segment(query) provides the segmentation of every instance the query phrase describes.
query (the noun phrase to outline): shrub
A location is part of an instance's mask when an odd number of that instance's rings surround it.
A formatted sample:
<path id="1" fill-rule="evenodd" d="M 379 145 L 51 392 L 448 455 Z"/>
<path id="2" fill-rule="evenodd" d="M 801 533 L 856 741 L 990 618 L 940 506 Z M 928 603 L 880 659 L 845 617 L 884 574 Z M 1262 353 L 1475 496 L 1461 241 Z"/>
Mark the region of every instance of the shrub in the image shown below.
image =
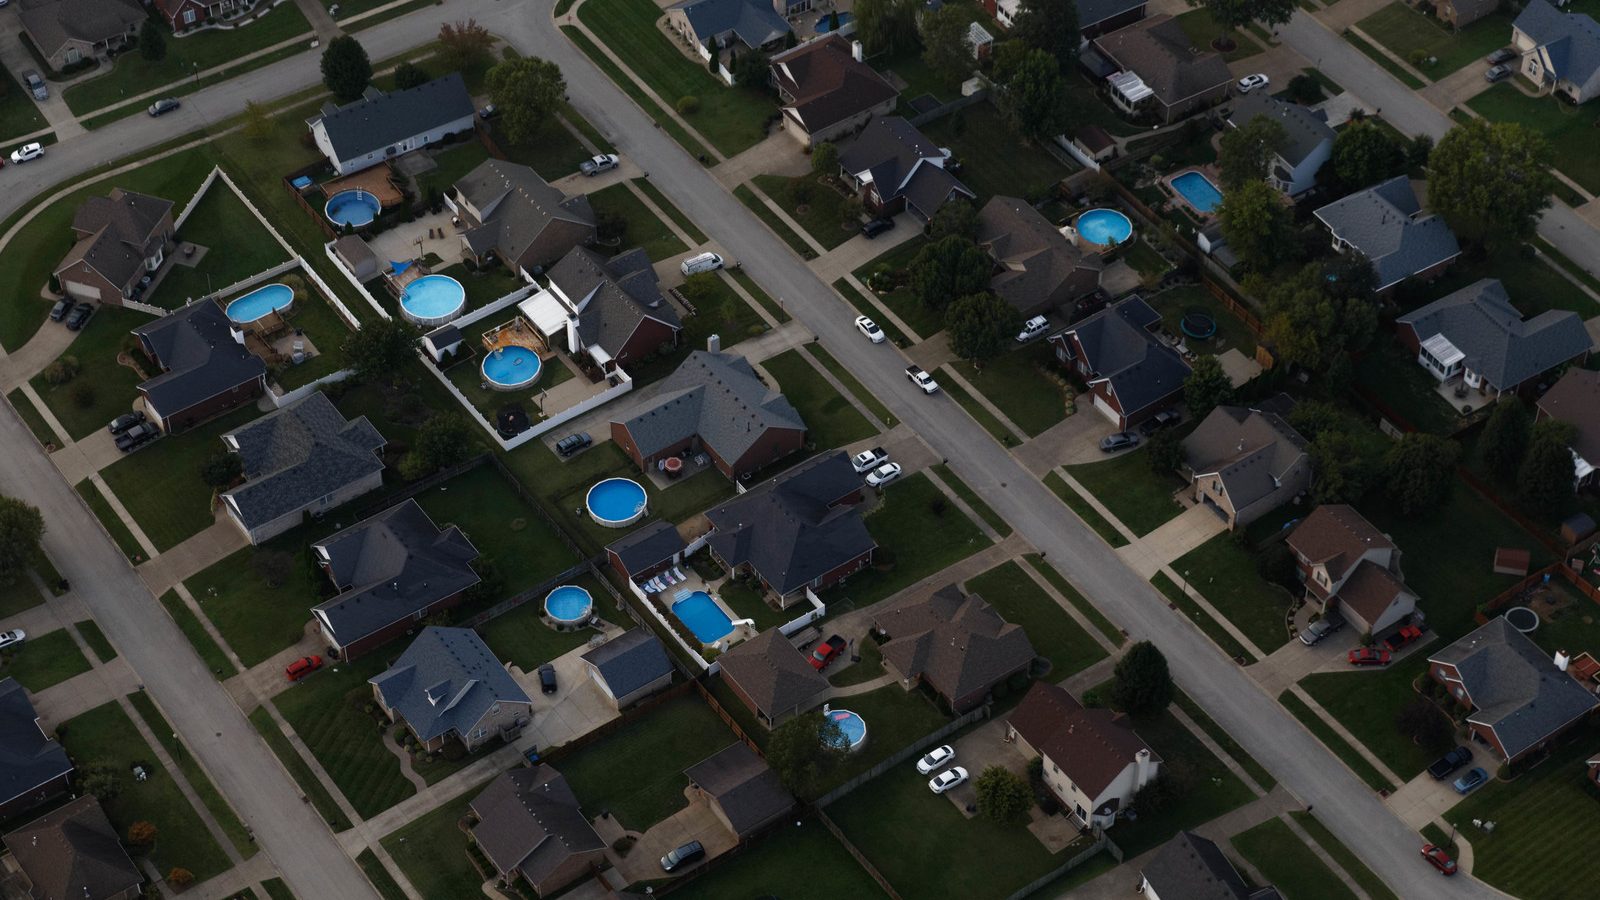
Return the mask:
<path id="1" fill-rule="evenodd" d="M 677 111 L 680 115 L 691 115 L 697 112 L 700 108 L 700 101 L 697 95 L 687 95 L 682 97 L 676 102 L 675 107 Z"/>
<path id="2" fill-rule="evenodd" d="M 81 382 L 73 386 L 70 395 L 72 401 L 79 409 L 86 409 L 92 407 L 96 400 L 97 396 L 94 386 L 88 382 Z"/>
<path id="3" fill-rule="evenodd" d="M 185 868 L 175 867 L 168 872 L 166 879 L 167 883 L 172 886 L 181 888 L 191 884 L 194 880 L 194 874 Z"/>
<path id="4" fill-rule="evenodd" d="M 936 517 L 942 517 L 948 508 L 948 500 L 942 495 L 936 495 L 929 500 L 928 509 Z"/>
<path id="5" fill-rule="evenodd" d="M 610 847 L 620 856 L 625 857 L 632 848 L 636 842 L 635 838 L 629 835 L 625 835 L 615 840 Z"/>
<path id="6" fill-rule="evenodd" d="M 286 581 L 293 566 L 293 558 L 288 552 L 273 550 L 259 550 L 252 556 L 252 566 L 258 576 L 271 588 L 281 587 Z"/>
<path id="7" fill-rule="evenodd" d="M 157 833 L 156 826 L 149 821 L 139 820 L 129 826 L 127 835 L 129 844 L 138 847 L 144 847 L 154 843 Z"/>
<path id="8" fill-rule="evenodd" d="M 72 380 L 81 371 L 77 358 L 73 356 L 63 356 L 47 365 L 42 372 L 47 383 L 53 386 L 60 386 Z"/>

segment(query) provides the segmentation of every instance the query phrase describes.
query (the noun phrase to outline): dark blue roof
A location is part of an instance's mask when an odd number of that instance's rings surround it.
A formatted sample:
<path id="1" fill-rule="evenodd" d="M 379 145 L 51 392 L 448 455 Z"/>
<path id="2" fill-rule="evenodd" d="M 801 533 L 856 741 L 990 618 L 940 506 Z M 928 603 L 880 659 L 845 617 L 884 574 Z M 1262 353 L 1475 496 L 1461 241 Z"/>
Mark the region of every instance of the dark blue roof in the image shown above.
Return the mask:
<path id="1" fill-rule="evenodd" d="M 596 668 L 615 697 L 621 698 L 672 672 L 673 667 L 662 644 L 647 628 L 637 627 L 582 655 L 582 659 Z"/>
<path id="2" fill-rule="evenodd" d="M 22 796 L 74 769 L 73 765 L 61 745 L 45 734 L 37 723 L 37 714 L 25 689 L 14 678 L 0 679 L 0 804 Z"/>
<path id="3" fill-rule="evenodd" d="M 387 671 L 371 679 L 387 707 L 402 717 L 419 739 L 425 741 L 454 732 L 465 737 L 493 706 L 501 702 L 531 704 L 530 699 L 473 629 L 428 627 Z"/>

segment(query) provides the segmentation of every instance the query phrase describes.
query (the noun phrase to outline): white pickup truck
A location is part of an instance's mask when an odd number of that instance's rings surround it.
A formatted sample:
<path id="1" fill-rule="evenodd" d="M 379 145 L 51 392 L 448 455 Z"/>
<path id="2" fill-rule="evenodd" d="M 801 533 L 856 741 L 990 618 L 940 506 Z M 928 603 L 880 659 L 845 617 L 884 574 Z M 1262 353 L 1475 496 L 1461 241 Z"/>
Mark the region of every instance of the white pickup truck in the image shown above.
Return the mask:
<path id="1" fill-rule="evenodd" d="M 906 374 L 911 381 L 925 393 L 931 395 L 939 390 L 938 384 L 928 372 L 913 364 L 905 369 Z"/>

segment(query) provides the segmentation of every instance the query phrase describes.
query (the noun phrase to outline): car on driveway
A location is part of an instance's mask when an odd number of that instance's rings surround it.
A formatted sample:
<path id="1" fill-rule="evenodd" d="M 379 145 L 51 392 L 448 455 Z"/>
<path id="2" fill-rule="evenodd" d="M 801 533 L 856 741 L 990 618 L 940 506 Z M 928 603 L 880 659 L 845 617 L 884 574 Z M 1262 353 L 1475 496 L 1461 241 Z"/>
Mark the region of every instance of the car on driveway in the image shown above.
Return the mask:
<path id="1" fill-rule="evenodd" d="M 10 161 L 14 164 L 19 164 L 40 158 L 44 155 L 44 150 L 41 144 L 36 141 L 22 146 L 10 154 Z"/>
<path id="2" fill-rule="evenodd" d="M 671 872 L 696 862 L 705 857 L 705 851 L 700 841 L 691 841 L 669 852 L 660 859 L 660 865 L 664 871 Z"/>
<path id="3" fill-rule="evenodd" d="M 1327 615 L 1311 624 L 1299 634 L 1300 641 L 1306 646 L 1312 646 L 1319 642 L 1342 627 L 1343 621 L 1331 615 Z"/>
<path id="4" fill-rule="evenodd" d="M 45 81 L 36 70 L 28 70 L 23 73 L 23 80 L 34 99 L 41 101 L 48 99 L 49 93 L 47 85 Z"/>
<path id="5" fill-rule="evenodd" d="M 1480 767 L 1475 767 L 1452 783 L 1452 786 L 1457 793 L 1464 795 L 1469 793 L 1479 787 L 1486 782 L 1488 777 L 1486 771 Z"/>
<path id="6" fill-rule="evenodd" d="M 933 794 L 942 794 L 958 786 L 966 781 L 968 777 L 968 773 L 966 769 L 960 766 L 955 766 L 930 779 L 928 785 Z"/>
<path id="7" fill-rule="evenodd" d="M 923 775 L 929 775 L 952 762 L 956 753 L 950 745 L 943 745 L 932 750 L 919 759 L 916 765 L 917 771 Z"/>
<path id="8" fill-rule="evenodd" d="M 1019 343 L 1025 343 L 1045 333 L 1049 327 L 1049 321 L 1047 317 L 1040 315 L 1028 319 L 1014 339 Z"/>
<path id="9" fill-rule="evenodd" d="M 931 375 L 919 366 L 914 364 L 906 367 L 905 372 L 910 381 L 926 394 L 936 393 L 940 388 Z"/>
<path id="10" fill-rule="evenodd" d="M 1462 766 L 1471 761 L 1472 757 L 1472 750 L 1466 746 L 1458 746 L 1428 766 L 1427 770 L 1429 775 L 1436 780 L 1443 780 Z"/>
<path id="11" fill-rule="evenodd" d="M 484 120 L 489 120 L 494 118 L 499 115 L 499 111 L 496 105 L 492 103 L 486 105 L 478 110 L 478 116 Z"/>
<path id="12" fill-rule="evenodd" d="M 158 99 L 147 108 L 147 113 L 152 117 L 158 117 L 179 108 L 181 104 L 178 98 L 168 98 Z"/>
<path id="13" fill-rule="evenodd" d="M 589 159 L 580 164 L 580 172 L 586 176 L 594 176 L 615 168 L 619 165 L 619 158 L 613 154 L 600 154 Z"/>
<path id="14" fill-rule="evenodd" d="M 1494 83 L 1508 78 L 1513 74 L 1513 70 L 1507 65 L 1494 65 L 1485 70 L 1484 77 L 1487 82 Z"/>
<path id="15" fill-rule="evenodd" d="M 825 670 L 847 646 L 847 642 L 842 636 L 835 634 L 819 645 L 809 654 L 808 659 L 812 667 L 819 672 Z"/>
<path id="16" fill-rule="evenodd" d="M 856 473 L 863 474 L 889 461 L 888 453 L 882 447 L 876 447 L 869 450 L 863 451 L 852 457 L 852 464 Z"/>
<path id="17" fill-rule="evenodd" d="M 322 667 L 323 663 L 322 657 L 317 655 L 311 655 L 296 660 L 288 665 L 285 671 L 287 679 L 292 682 L 298 681 Z"/>
<path id="18" fill-rule="evenodd" d="M 897 479 L 902 473 L 902 468 L 898 463 L 888 462 L 878 467 L 867 474 L 865 480 L 868 485 L 876 488 L 880 488 Z"/>
<path id="19" fill-rule="evenodd" d="M 592 437 L 587 432 L 575 432 L 560 439 L 555 445 L 555 449 L 562 458 L 567 458 L 584 449 L 592 444 Z"/>
<path id="20" fill-rule="evenodd" d="M 552 664 L 546 663 L 538 668 L 537 672 L 542 692 L 546 694 L 554 694 L 557 690 L 558 685 L 556 671 Z"/>
<path id="21" fill-rule="evenodd" d="M 110 434 L 117 435 L 122 433 L 134 426 L 145 421 L 146 417 L 142 411 L 132 411 L 118 416 L 109 423 L 108 429 Z"/>
<path id="22" fill-rule="evenodd" d="M 1150 436 L 1162 429 L 1179 423 L 1182 418 L 1180 413 L 1174 410 L 1164 410 L 1156 414 L 1141 424 L 1139 430 L 1145 436 Z"/>
<path id="23" fill-rule="evenodd" d="M 1107 453 L 1114 452 L 1135 447 L 1140 443 L 1140 436 L 1134 433 L 1125 431 L 1111 434 L 1103 438 L 1099 444 L 1100 450 Z"/>
<path id="24" fill-rule="evenodd" d="M 1349 664 L 1355 666 L 1387 666 L 1391 660 L 1391 653 L 1386 649 L 1364 647 L 1350 650 L 1347 656 Z"/>
<path id="25" fill-rule="evenodd" d="M 1457 863 L 1447 854 L 1444 849 L 1430 843 L 1424 845 L 1421 849 L 1421 854 L 1426 861 L 1442 874 L 1448 876 L 1454 875 L 1457 870 Z"/>
<path id="26" fill-rule="evenodd" d="M 1518 57 L 1518 52 L 1508 47 L 1504 47 L 1494 51 L 1486 57 L 1486 62 L 1491 65 L 1498 65 L 1506 63 Z"/>
<path id="27" fill-rule="evenodd" d="M 1239 93 L 1247 93 L 1257 89 L 1263 88 L 1269 86 L 1270 80 L 1266 74 L 1261 73 L 1255 73 L 1246 76 L 1238 80 L 1236 86 Z"/>
<path id="28" fill-rule="evenodd" d="M 74 302 L 68 298 L 63 298 L 55 303 L 50 312 L 49 316 L 52 321 L 60 322 L 70 313 L 74 306 Z"/>
<path id="29" fill-rule="evenodd" d="M 855 318 L 856 328 L 874 344 L 885 342 L 886 336 L 880 327 L 869 317 L 862 315 Z"/>
<path id="30" fill-rule="evenodd" d="M 1398 651 L 1420 639 L 1423 633 L 1421 627 L 1408 623 L 1392 634 L 1383 639 L 1384 646 L 1391 651 Z"/>
<path id="31" fill-rule="evenodd" d="M 0 633 L 0 651 L 7 650 L 13 650 L 21 646 L 26 641 L 26 633 L 20 629 L 8 630 Z"/>
<path id="32" fill-rule="evenodd" d="M 160 431 L 154 424 L 147 422 L 140 422 L 115 436 L 114 443 L 119 450 L 125 453 L 130 452 L 160 436 Z"/>
<path id="33" fill-rule="evenodd" d="M 894 222 L 892 218 L 884 217 L 878 217 L 863 223 L 860 229 L 862 235 L 868 239 L 872 239 L 894 228 Z"/>
<path id="34" fill-rule="evenodd" d="M 74 331 L 81 330 L 89 320 L 94 311 L 94 307 L 88 303 L 78 303 L 67 316 L 64 323 L 68 329 Z"/>

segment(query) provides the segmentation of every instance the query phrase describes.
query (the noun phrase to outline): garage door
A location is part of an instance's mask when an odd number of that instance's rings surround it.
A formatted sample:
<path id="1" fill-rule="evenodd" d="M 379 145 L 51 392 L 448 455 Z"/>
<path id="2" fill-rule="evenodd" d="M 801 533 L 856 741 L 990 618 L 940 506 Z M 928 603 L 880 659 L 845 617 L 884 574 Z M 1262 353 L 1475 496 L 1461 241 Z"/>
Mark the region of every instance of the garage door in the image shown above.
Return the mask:
<path id="1" fill-rule="evenodd" d="M 1115 410 L 1103 396 L 1098 393 L 1092 393 L 1094 407 L 1114 423 L 1120 425 L 1121 416 L 1119 412 Z"/>
<path id="2" fill-rule="evenodd" d="M 66 294 L 73 299 L 97 301 L 101 300 L 99 288 L 89 284 L 72 281 L 67 281 L 62 284 Z"/>

